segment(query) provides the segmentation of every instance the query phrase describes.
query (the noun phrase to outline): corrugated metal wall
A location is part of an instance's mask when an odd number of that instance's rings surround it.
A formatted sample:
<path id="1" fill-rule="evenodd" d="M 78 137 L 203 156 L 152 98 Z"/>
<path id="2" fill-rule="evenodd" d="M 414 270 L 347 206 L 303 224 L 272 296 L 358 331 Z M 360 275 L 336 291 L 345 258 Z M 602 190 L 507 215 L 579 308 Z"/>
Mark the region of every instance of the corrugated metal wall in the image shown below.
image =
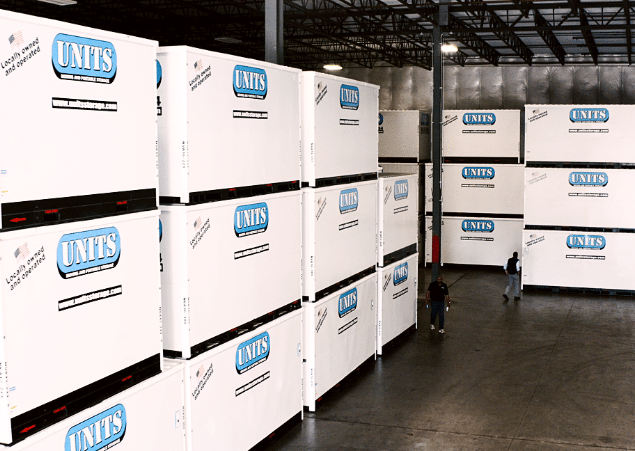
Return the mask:
<path id="1" fill-rule="evenodd" d="M 635 67 L 623 66 L 596 66 L 486 67 L 464 67 L 453 66 L 444 68 L 444 108 L 449 109 L 521 109 L 526 104 L 635 104 Z M 432 106 L 432 72 L 416 67 L 397 68 L 382 67 L 371 69 L 345 69 L 336 75 L 380 85 L 379 108 L 383 110 L 408 110 L 415 109 L 430 110 Z"/>

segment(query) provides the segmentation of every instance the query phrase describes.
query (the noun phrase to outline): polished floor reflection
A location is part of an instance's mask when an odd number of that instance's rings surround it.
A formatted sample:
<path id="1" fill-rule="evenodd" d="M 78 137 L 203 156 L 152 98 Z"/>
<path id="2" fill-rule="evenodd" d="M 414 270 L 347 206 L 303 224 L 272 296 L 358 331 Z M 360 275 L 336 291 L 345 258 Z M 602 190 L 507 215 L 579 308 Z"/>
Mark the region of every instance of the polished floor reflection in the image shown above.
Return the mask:
<path id="1" fill-rule="evenodd" d="M 443 267 L 442 272 L 453 302 L 446 319 L 445 336 L 429 329 L 429 312 L 420 300 L 418 330 L 400 339 L 372 364 L 361 369 L 353 380 L 336 390 L 319 404 L 315 413 L 305 412 L 304 421 L 279 438 L 267 450 L 425 450 L 586 451 L 635 449 L 635 298 L 546 292 L 524 292 L 520 301 L 505 302 L 502 296 L 507 280 L 502 270 L 467 267 Z M 421 269 L 419 279 L 419 293 L 423 293 L 430 280 L 429 270 Z"/>

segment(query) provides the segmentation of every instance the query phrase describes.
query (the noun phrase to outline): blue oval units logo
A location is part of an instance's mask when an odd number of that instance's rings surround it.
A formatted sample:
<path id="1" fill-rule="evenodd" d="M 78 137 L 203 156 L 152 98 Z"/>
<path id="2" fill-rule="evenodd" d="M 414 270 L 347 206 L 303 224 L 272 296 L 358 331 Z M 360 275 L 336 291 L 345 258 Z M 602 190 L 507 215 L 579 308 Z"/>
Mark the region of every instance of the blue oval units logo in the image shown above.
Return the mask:
<path id="1" fill-rule="evenodd" d="M 119 404 L 76 425 L 69 429 L 66 436 L 65 443 L 65 451 L 98 451 L 104 449 L 109 449 L 120 443 L 124 437 L 127 425 L 127 418 L 126 411 L 123 405 Z"/>
<path id="2" fill-rule="evenodd" d="M 382 125 L 383 123 L 384 118 L 382 114 L 380 113 L 379 112 L 378 121 L 378 125 Z"/>
<path id="3" fill-rule="evenodd" d="M 57 254 L 57 265 L 61 277 L 67 279 L 114 268 L 118 263 L 121 250 L 121 241 L 118 231 L 115 227 L 110 227 L 63 235 L 58 243 Z"/>
<path id="4" fill-rule="evenodd" d="M 395 200 L 399 200 L 406 199 L 408 196 L 408 180 L 399 180 L 401 181 L 396 181 L 394 185 L 394 198 Z"/>
<path id="5" fill-rule="evenodd" d="M 159 61 L 157 59 L 156 62 L 156 69 L 157 85 L 157 89 L 160 85 L 162 80 L 162 67 Z"/>
<path id="6" fill-rule="evenodd" d="M 393 275 L 393 283 L 395 286 L 407 281 L 408 277 L 408 263 L 406 262 L 402 264 L 395 267 Z"/>
<path id="7" fill-rule="evenodd" d="M 570 121 L 575 123 L 578 122 L 607 122 L 609 119 L 609 110 L 605 108 L 575 108 L 570 110 Z"/>
<path id="8" fill-rule="evenodd" d="M 234 226 L 235 234 L 239 237 L 265 232 L 268 226 L 269 220 L 269 211 L 266 203 L 258 203 L 254 204 L 244 205 L 236 208 L 234 218 Z"/>
<path id="9" fill-rule="evenodd" d="M 262 100 L 266 97 L 268 90 L 268 84 L 266 72 L 262 69 L 246 66 L 238 65 L 234 67 L 233 78 L 233 87 L 236 97 L 259 99 Z"/>
<path id="10" fill-rule="evenodd" d="M 495 124 L 496 120 L 496 115 L 493 113 L 465 113 L 463 116 L 463 123 L 466 125 L 491 125 Z"/>
<path id="11" fill-rule="evenodd" d="M 117 55 L 114 45 L 110 42 L 75 36 L 60 33 L 55 36 L 52 47 L 52 61 L 54 70 L 58 78 L 69 80 L 110 84 L 114 81 L 117 70 Z"/>
<path id="12" fill-rule="evenodd" d="M 271 346 L 269 332 L 264 332 L 239 345 L 236 351 L 236 369 L 239 375 L 266 361 L 269 355 Z"/>
<path id="13" fill-rule="evenodd" d="M 567 246 L 572 249 L 594 249 L 599 250 L 604 249 L 606 245 L 606 241 L 605 237 L 598 235 L 568 235 L 566 242 Z"/>
<path id="14" fill-rule="evenodd" d="M 357 210 L 358 204 L 358 190 L 355 188 L 340 191 L 339 201 L 339 205 L 340 213 L 343 214 L 353 212 Z"/>
<path id="15" fill-rule="evenodd" d="M 462 177 L 465 179 L 481 179 L 490 180 L 495 177 L 495 169 L 492 167 L 464 167 L 462 170 Z"/>
<path id="16" fill-rule="evenodd" d="M 159 218 L 159 241 L 160 243 L 162 239 L 163 229 L 162 222 Z"/>
<path id="17" fill-rule="evenodd" d="M 357 87 L 343 84 L 340 88 L 340 102 L 341 108 L 346 109 L 357 110 L 359 107 L 359 90 Z"/>
<path id="18" fill-rule="evenodd" d="M 355 310 L 357 306 L 358 293 L 356 288 L 347 291 L 339 296 L 338 307 L 338 313 L 340 318 L 345 316 Z"/>
<path id="19" fill-rule="evenodd" d="M 570 185 L 575 186 L 606 186 L 608 182 L 608 175 L 603 172 L 571 172 L 569 176 L 569 181 Z"/>
<path id="20" fill-rule="evenodd" d="M 495 228 L 494 222 L 490 220 L 462 220 L 462 230 L 466 232 L 493 232 Z"/>

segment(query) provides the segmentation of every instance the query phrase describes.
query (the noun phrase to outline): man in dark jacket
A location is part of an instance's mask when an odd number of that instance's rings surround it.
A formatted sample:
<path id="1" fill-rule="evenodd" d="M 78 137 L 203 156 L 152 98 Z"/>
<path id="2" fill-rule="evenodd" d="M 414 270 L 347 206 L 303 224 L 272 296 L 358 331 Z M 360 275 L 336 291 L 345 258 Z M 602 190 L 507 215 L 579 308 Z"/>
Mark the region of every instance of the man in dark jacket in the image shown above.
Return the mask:
<path id="1" fill-rule="evenodd" d="M 439 314 L 439 333 L 444 334 L 444 315 L 445 305 L 444 301 L 447 301 L 449 309 L 450 302 L 448 286 L 443 282 L 443 278 L 440 274 L 436 281 L 431 282 L 426 293 L 426 308 L 431 299 L 432 303 L 430 325 L 431 330 L 435 329 L 434 324 L 437 314 Z"/>
<path id="2" fill-rule="evenodd" d="M 519 300 L 520 290 L 519 278 L 520 266 L 517 252 L 513 252 L 513 256 L 507 261 L 503 267 L 507 276 L 509 281 L 503 296 L 506 302 L 509 300 L 508 294 L 514 289 L 514 300 Z"/>

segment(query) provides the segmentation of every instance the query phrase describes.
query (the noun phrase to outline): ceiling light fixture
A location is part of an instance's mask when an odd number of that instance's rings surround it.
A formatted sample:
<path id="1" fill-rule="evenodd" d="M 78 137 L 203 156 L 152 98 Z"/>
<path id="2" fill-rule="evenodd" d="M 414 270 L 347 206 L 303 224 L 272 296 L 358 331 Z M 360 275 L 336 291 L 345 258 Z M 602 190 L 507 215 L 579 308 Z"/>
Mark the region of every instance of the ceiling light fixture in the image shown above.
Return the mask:
<path id="1" fill-rule="evenodd" d="M 333 71 L 342 70 L 342 66 L 338 64 L 327 64 L 323 66 L 324 69 Z"/>
<path id="2" fill-rule="evenodd" d="M 458 51 L 458 49 L 455 45 L 451 44 L 443 44 L 441 47 L 441 51 L 444 53 L 454 53 Z"/>
<path id="3" fill-rule="evenodd" d="M 37 0 L 41 2 L 48 3 L 60 6 L 65 6 L 77 4 L 77 0 Z"/>

